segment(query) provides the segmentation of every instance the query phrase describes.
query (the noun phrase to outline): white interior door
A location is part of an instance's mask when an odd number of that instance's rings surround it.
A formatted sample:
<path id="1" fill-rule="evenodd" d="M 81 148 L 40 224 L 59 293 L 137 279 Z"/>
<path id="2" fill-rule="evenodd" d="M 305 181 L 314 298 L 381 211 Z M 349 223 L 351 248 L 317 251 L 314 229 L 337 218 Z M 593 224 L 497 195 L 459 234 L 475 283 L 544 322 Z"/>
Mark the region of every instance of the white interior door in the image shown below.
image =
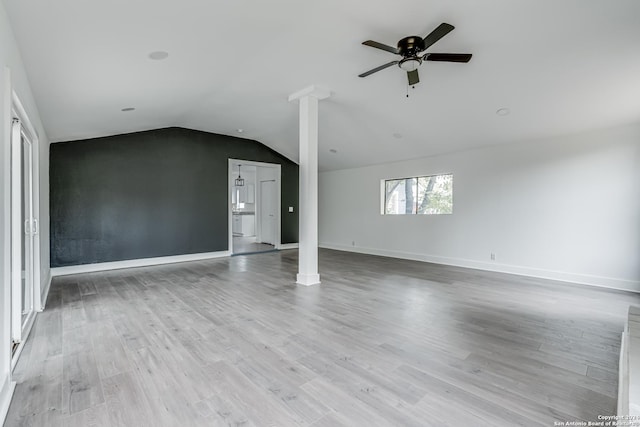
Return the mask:
<path id="1" fill-rule="evenodd" d="M 260 214 L 261 242 L 275 245 L 277 212 L 276 211 L 276 181 L 260 181 Z"/>
<path id="2" fill-rule="evenodd" d="M 12 251 L 12 259 L 11 266 L 12 274 L 11 319 L 12 339 L 16 344 L 22 341 L 24 329 L 34 311 L 35 302 L 34 281 L 34 248 L 34 237 L 37 232 L 37 221 L 34 214 L 34 148 L 31 140 L 24 131 L 19 120 L 14 120 L 12 127 L 12 193 L 11 197 L 12 205 L 11 217 L 12 229 L 11 241 Z"/>

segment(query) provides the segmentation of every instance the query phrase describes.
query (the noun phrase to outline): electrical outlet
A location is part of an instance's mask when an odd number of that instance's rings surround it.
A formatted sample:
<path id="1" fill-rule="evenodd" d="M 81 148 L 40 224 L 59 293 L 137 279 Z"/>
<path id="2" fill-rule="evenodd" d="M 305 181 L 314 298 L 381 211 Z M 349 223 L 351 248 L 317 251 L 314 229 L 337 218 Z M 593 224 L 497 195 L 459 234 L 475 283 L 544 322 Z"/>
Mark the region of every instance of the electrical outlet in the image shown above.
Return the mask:
<path id="1" fill-rule="evenodd" d="M 496 260 L 496 256 L 495 253 L 491 253 L 490 255 L 490 259 L 494 261 Z"/>
<path id="2" fill-rule="evenodd" d="M 290 206 L 288 209 L 288 210 L 290 213 L 294 212 L 294 207 Z"/>

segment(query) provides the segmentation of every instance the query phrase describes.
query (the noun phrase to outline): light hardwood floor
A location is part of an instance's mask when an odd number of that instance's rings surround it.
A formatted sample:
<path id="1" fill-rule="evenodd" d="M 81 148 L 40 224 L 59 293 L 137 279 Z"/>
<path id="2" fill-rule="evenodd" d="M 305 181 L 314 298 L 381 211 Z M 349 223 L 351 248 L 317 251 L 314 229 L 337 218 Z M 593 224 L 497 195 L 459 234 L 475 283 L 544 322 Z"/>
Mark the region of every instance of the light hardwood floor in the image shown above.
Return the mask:
<path id="1" fill-rule="evenodd" d="M 233 236 L 233 254 L 252 254 L 257 252 L 261 252 L 272 251 L 275 249 L 274 245 L 263 243 L 257 242 L 255 236 L 246 237 L 242 236 Z"/>
<path id="2" fill-rule="evenodd" d="M 45 311 L 39 315 L 15 372 L 18 384 L 5 426 L 377 426 L 553 426 L 555 421 L 594 420 L 615 411 L 619 341 L 628 305 L 640 303 L 639 295 L 516 276 L 326 250 L 320 250 L 322 285 L 313 287 L 294 286 L 297 251 L 287 251 L 162 266 L 55 278 Z"/>

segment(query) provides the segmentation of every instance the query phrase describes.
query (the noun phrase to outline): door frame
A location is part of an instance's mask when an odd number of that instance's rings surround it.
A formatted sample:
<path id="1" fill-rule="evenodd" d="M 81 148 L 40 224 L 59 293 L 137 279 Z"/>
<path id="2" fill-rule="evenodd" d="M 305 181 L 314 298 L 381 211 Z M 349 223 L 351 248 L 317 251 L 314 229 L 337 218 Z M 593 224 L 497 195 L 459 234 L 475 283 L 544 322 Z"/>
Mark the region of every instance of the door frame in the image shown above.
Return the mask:
<path id="1" fill-rule="evenodd" d="M 11 107 L 11 137 L 10 141 L 11 161 L 10 208 L 11 216 L 10 224 L 11 248 L 10 252 L 11 288 L 11 338 L 19 345 L 12 357 L 12 368 L 14 367 L 33 324 L 36 313 L 43 311 L 43 305 L 41 292 L 39 216 L 40 212 L 39 197 L 40 193 L 39 170 L 39 141 L 38 136 L 17 94 L 12 90 Z M 22 321 L 22 309 L 21 298 L 15 298 L 16 293 L 21 295 L 21 263 L 23 255 L 21 248 L 21 239 L 24 225 L 21 218 L 22 204 L 21 196 L 22 191 L 21 186 L 24 172 L 20 154 L 23 135 L 29 141 L 31 148 L 31 158 L 30 171 L 32 202 L 32 222 L 29 226 L 32 231 L 32 258 L 30 267 L 32 278 L 31 303 L 32 309 L 25 321 Z M 14 131 L 13 121 L 17 119 L 20 123 L 19 130 Z M 18 143 L 14 140 L 18 131 Z"/>
<path id="2" fill-rule="evenodd" d="M 276 170 L 276 212 L 277 216 L 276 221 L 275 240 L 274 249 L 280 249 L 281 243 L 281 220 L 282 216 L 281 197 L 281 165 L 279 164 L 253 161 L 234 158 L 229 158 L 228 161 L 228 240 L 229 253 L 233 255 L 233 240 L 232 223 L 233 219 L 232 202 L 232 198 L 234 178 L 234 165 L 238 163 L 245 165 L 266 168 L 271 168 Z M 257 214 L 259 210 L 258 182 L 256 181 L 255 209 Z M 256 218 L 256 223 L 258 222 Z"/>

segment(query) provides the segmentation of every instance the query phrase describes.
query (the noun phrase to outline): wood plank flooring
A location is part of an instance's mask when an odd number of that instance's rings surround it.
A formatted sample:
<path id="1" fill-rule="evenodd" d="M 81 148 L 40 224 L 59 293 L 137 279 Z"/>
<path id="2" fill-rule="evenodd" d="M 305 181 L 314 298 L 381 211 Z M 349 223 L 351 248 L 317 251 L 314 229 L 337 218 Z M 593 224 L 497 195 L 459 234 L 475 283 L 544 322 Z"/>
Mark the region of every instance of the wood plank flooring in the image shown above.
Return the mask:
<path id="1" fill-rule="evenodd" d="M 275 246 L 270 244 L 258 242 L 257 243 L 256 236 L 233 236 L 233 255 L 244 254 L 252 254 L 258 252 L 262 252 L 271 251 L 275 250 Z"/>
<path id="2" fill-rule="evenodd" d="M 616 409 L 617 369 L 620 337 L 629 304 L 640 304 L 640 295 L 496 273 L 326 250 L 320 250 L 321 286 L 307 287 L 293 285 L 297 264 L 297 251 L 286 251 L 197 262 L 61 277 L 54 279 L 45 312 L 39 314 L 14 375 L 18 383 L 5 426 L 553 426 L 555 421 L 595 421 L 599 415 L 612 415 Z"/>

